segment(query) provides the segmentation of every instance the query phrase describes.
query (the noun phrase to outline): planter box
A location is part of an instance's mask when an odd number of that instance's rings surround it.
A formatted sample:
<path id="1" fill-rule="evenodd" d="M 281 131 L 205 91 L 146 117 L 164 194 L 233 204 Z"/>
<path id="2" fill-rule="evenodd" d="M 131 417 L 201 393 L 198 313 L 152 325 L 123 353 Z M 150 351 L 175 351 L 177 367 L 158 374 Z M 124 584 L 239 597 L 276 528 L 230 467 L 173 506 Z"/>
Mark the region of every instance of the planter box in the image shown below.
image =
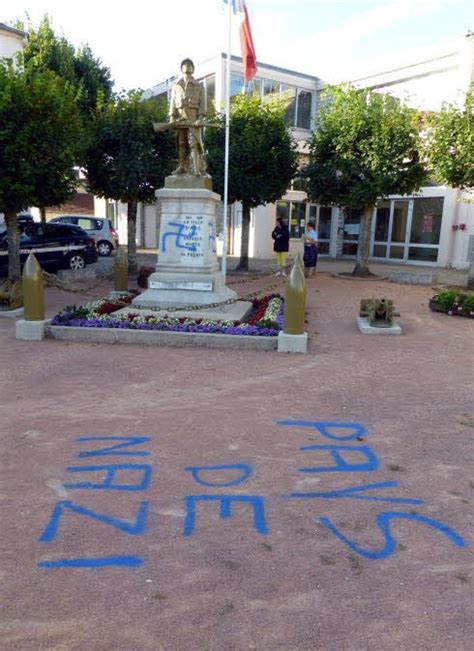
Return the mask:
<path id="1" fill-rule="evenodd" d="M 431 299 L 429 302 L 429 306 L 430 310 L 447 314 L 450 316 L 461 316 L 467 318 L 474 318 L 474 314 L 468 314 L 461 310 L 453 309 L 452 312 L 447 310 Z"/>
<path id="2" fill-rule="evenodd" d="M 439 312 L 446 313 L 447 315 L 447 310 L 446 310 L 432 299 L 430 299 L 429 304 L 430 311 L 431 310 L 435 312 Z"/>
<path id="3" fill-rule="evenodd" d="M 50 338 L 68 341 L 153 345 L 158 346 L 195 347 L 254 350 L 276 350 L 278 345 L 278 336 L 271 336 L 230 335 L 210 333 L 199 333 L 164 331 L 141 330 L 113 328 L 96 328 L 61 326 L 55 326 L 47 325 L 46 330 L 46 336 Z"/>

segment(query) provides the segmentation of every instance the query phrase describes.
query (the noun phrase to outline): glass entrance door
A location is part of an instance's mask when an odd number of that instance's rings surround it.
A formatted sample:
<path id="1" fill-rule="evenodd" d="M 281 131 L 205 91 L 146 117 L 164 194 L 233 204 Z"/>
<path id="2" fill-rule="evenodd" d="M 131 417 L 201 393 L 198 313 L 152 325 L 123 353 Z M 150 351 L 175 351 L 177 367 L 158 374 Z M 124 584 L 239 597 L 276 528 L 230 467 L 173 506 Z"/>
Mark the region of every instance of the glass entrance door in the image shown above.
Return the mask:
<path id="1" fill-rule="evenodd" d="M 391 239 L 389 247 L 388 259 L 396 261 L 407 261 L 408 257 L 408 250 L 409 230 L 408 226 L 409 222 L 409 217 L 412 211 L 412 201 L 400 200 L 398 201 L 393 201 L 393 214 L 391 228 Z"/>
<path id="2" fill-rule="evenodd" d="M 353 257 L 357 256 L 358 243 L 362 210 L 355 208 L 349 208 L 345 210 L 344 219 L 342 249 L 342 256 Z"/>
<path id="3" fill-rule="evenodd" d="M 378 202 L 372 228 L 372 253 L 371 257 L 388 261 L 433 264 L 437 263 L 443 208 L 444 197 L 419 197 L 408 200 L 388 200 Z"/>
<path id="4" fill-rule="evenodd" d="M 406 262 L 408 258 L 409 230 L 409 225 L 413 202 L 409 200 L 386 200 L 378 202 L 375 215 L 372 237 L 372 258 L 401 262 Z"/>
<path id="5" fill-rule="evenodd" d="M 319 206 L 315 204 L 309 204 L 309 217 L 308 221 L 312 221 L 316 224 L 316 228 L 318 235 L 318 253 L 321 255 L 329 255 L 330 250 L 330 246 L 332 223 L 332 208 L 328 206 Z"/>

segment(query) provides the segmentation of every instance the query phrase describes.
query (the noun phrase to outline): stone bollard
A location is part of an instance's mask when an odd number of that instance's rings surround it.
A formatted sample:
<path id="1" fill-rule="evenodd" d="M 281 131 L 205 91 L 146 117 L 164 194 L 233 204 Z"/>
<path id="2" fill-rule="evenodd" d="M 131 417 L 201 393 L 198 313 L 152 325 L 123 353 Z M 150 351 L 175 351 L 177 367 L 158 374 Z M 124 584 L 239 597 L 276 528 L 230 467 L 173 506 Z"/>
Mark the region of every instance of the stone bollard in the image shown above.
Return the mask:
<path id="1" fill-rule="evenodd" d="M 307 353 L 307 332 L 305 332 L 306 298 L 306 284 L 302 262 L 299 255 L 298 255 L 288 277 L 285 290 L 284 325 L 284 330 L 278 334 L 278 352 L 282 352 Z"/>
<path id="2" fill-rule="evenodd" d="M 24 319 L 16 321 L 16 338 L 31 341 L 41 341 L 44 337 L 45 329 L 43 272 L 34 254 L 30 253 L 24 267 L 22 276 L 24 311 Z"/>
<path id="3" fill-rule="evenodd" d="M 118 249 L 115 260 L 114 271 L 114 292 L 128 292 L 128 256 L 126 247 L 120 246 Z"/>

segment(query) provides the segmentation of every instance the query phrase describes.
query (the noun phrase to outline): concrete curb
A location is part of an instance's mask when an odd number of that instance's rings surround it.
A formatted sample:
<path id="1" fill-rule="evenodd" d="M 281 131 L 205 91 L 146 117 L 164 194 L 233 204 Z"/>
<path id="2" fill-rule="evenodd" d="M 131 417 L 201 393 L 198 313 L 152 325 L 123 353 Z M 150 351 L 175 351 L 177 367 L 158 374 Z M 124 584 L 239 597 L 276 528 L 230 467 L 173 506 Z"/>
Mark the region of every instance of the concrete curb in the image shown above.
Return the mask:
<path id="1" fill-rule="evenodd" d="M 12 318 L 16 319 L 24 315 L 24 307 L 20 307 L 12 310 L 0 310 L 0 318 Z"/>
<path id="2" fill-rule="evenodd" d="M 133 330 L 133 329 L 99 328 L 90 328 L 47 325 L 45 329 L 48 338 L 66 341 L 111 343 L 124 344 L 136 344 L 160 346 L 217 348 L 232 350 L 238 349 L 247 350 L 276 350 L 278 343 L 278 337 L 240 335 L 230 335 L 210 333 L 201 333 Z"/>

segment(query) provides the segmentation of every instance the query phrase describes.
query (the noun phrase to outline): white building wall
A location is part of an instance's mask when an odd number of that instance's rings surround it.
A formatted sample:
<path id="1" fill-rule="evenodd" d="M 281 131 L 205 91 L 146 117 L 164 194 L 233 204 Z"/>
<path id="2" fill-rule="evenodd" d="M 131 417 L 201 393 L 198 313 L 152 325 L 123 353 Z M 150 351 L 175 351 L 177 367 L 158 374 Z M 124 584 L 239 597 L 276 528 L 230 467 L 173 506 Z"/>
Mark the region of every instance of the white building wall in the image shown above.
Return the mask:
<path id="1" fill-rule="evenodd" d="M 0 26 L 0 59 L 3 58 L 13 59 L 18 53 L 23 51 L 26 36 L 21 33 L 16 33 L 5 29 Z"/>
<path id="2" fill-rule="evenodd" d="M 157 213 L 159 212 L 155 203 L 151 205 L 146 205 L 144 209 L 144 223 L 145 227 L 144 240 L 144 246 L 147 248 L 157 248 L 159 239 L 158 238 L 159 222 Z"/>

